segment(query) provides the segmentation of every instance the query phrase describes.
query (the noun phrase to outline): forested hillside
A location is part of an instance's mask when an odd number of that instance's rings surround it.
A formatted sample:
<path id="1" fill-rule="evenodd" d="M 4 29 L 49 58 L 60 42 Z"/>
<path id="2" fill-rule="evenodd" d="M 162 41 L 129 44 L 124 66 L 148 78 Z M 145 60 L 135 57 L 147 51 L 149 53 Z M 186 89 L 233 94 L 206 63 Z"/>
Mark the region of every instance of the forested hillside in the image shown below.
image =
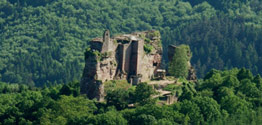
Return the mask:
<path id="1" fill-rule="evenodd" d="M 229 69 L 233 67 L 245 67 L 249 69 L 254 73 L 258 73 L 262 74 L 262 46 L 261 41 L 262 29 L 262 3 L 258 0 L 247 0 L 243 1 L 239 0 L 168 0 L 112 0 L 108 1 L 104 0 L 0 0 L 0 77 L 1 81 L 13 83 L 24 83 L 30 86 L 40 86 L 51 83 L 67 83 L 75 79 L 79 80 L 81 76 L 84 64 L 84 50 L 87 46 L 90 39 L 94 37 L 101 36 L 104 29 L 109 29 L 113 34 L 126 33 L 137 31 L 156 29 L 160 31 L 162 36 L 162 41 L 165 53 L 168 44 L 188 44 L 191 48 L 193 54 L 192 63 L 196 69 L 199 77 L 203 77 L 205 73 L 212 68 L 221 69 Z"/>
<path id="2" fill-rule="evenodd" d="M 159 100 L 150 98 L 155 93 L 152 87 L 144 83 L 139 84 L 135 87 L 128 88 L 121 86 L 126 83 L 111 83 L 116 86 L 107 93 L 106 102 L 99 102 L 87 99 L 88 98 L 80 94 L 79 82 L 72 82 L 68 84 L 61 84 L 49 87 L 40 88 L 36 88 L 21 84 L 12 84 L 0 83 L 0 124 L 37 124 L 47 124 L 70 125 L 74 124 L 81 125 L 91 124 L 96 125 L 157 125 L 192 124 L 197 125 L 208 124 L 247 125 L 252 124 L 258 125 L 262 124 L 262 78 L 258 75 L 254 77 L 249 70 L 243 69 L 235 69 L 224 71 L 213 70 L 207 74 L 203 80 L 196 83 L 185 83 L 179 87 L 182 91 L 178 98 L 180 102 L 170 105 L 160 105 L 155 103 Z M 170 87 L 166 88 L 177 92 L 178 88 Z M 127 106 L 134 103 L 135 107 Z"/>

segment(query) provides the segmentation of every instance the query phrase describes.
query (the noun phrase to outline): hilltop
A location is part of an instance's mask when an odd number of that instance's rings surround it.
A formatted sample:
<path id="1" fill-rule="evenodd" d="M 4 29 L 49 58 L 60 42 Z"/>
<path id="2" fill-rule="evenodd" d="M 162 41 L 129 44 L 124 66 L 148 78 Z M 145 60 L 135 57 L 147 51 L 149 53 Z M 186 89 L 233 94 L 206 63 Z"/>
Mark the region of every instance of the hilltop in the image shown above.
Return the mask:
<path id="1" fill-rule="evenodd" d="M 254 74 L 262 72 L 261 45 L 261 17 L 261 1 L 255 0 L 250 1 L 220 0 L 215 1 L 211 0 L 200 0 L 196 1 L 190 0 L 115 0 L 108 1 L 100 0 L 19 0 L 0 0 L 0 77 L 1 81 L 11 83 L 25 83 L 31 86 L 44 86 L 44 84 L 63 83 L 67 83 L 73 80 L 80 80 L 85 63 L 84 56 L 84 52 L 92 38 L 98 37 L 102 35 L 105 29 L 109 29 L 112 35 L 119 34 L 128 34 L 135 31 L 142 31 L 155 29 L 160 31 L 163 50 L 163 60 L 168 60 L 167 53 L 168 45 L 172 44 L 176 45 L 185 44 L 189 45 L 191 50 L 194 55 L 191 60 L 192 64 L 196 69 L 198 77 L 202 77 L 213 68 L 218 69 L 230 69 L 234 67 L 245 67 L 251 70 Z"/>

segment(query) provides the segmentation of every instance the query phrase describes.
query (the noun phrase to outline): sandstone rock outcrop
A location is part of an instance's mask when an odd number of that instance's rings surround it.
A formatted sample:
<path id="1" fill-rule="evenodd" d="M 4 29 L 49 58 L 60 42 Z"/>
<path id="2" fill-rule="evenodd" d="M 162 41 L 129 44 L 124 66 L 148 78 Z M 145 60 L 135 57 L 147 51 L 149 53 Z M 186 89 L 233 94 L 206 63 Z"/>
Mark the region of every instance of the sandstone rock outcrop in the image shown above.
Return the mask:
<path id="1" fill-rule="evenodd" d="M 162 49 L 161 44 L 160 35 L 159 31 L 154 31 L 137 32 L 130 34 L 126 34 L 117 36 L 110 38 L 110 34 L 108 30 L 104 32 L 103 38 L 97 38 L 93 39 L 90 43 L 90 47 L 86 50 L 85 55 L 85 67 L 81 81 L 81 93 L 86 95 L 91 99 L 95 98 L 100 101 L 102 101 L 104 96 L 104 91 L 103 82 L 110 80 L 120 80 L 124 79 L 128 80 L 132 84 L 137 84 L 141 82 L 147 81 L 153 78 L 160 66 L 162 58 Z"/>
<path id="2" fill-rule="evenodd" d="M 133 85 L 143 82 L 149 81 L 153 78 L 160 77 L 157 79 L 164 79 L 166 71 L 160 68 L 162 57 L 162 48 L 160 35 L 159 31 L 154 31 L 156 30 L 141 32 L 137 32 L 130 34 L 126 34 L 110 37 L 110 33 L 107 29 L 104 33 L 103 38 L 96 38 L 89 42 L 90 47 L 86 50 L 85 55 L 85 66 L 82 78 L 80 83 L 81 87 L 81 93 L 86 95 L 91 99 L 95 98 L 99 101 L 103 101 L 105 95 L 104 91 L 104 87 L 103 83 L 110 80 L 126 80 Z M 189 70 L 188 80 L 195 80 L 196 78 L 195 71 L 188 60 Z M 173 60 L 176 47 L 172 45 L 168 47 L 168 60 Z M 169 100 L 170 105 L 174 100 Z"/>

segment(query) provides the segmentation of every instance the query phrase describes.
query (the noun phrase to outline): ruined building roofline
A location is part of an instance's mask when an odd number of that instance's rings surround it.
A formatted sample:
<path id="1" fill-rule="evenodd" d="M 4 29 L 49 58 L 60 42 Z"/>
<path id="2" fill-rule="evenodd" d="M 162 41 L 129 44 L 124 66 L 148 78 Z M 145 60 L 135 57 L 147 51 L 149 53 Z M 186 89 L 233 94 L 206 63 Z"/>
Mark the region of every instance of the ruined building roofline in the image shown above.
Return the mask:
<path id="1" fill-rule="evenodd" d="M 101 38 L 95 38 L 90 41 L 92 42 L 103 42 L 103 39 Z"/>
<path id="2" fill-rule="evenodd" d="M 114 37 L 111 39 L 120 40 L 126 40 L 131 41 L 129 40 L 135 41 L 139 41 L 144 40 L 139 37 L 134 35 L 126 34 L 123 35 Z"/>
<path id="3" fill-rule="evenodd" d="M 110 39 L 113 40 L 117 40 L 118 42 L 118 40 L 133 41 L 139 41 L 144 40 L 136 36 L 132 35 L 120 35 L 122 36 L 117 36 Z M 101 38 L 95 38 L 90 41 L 91 42 L 99 42 L 103 43 L 103 39 Z"/>
<path id="4" fill-rule="evenodd" d="M 138 35 L 145 34 L 146 34 L 150 32 L 154 32 L 158 30 L 150 30 L 148 31 L 135 32 L 128 34 L 122 34 L 111 37 L 112 40 L 126 40 L 131 41 L 129 40 L 138 41 L 145 40 L 143 39 Z M 103 42 L 103 38 L 99 37 L 97 38 L 95 38 L 90 41 L 92 42 Z"/>
<path id="5" fill-rule="evenodd" d="M 135 41 L 139 41 L 144 40 L 134 35 L 125 34 L 123 35 L 117 36 L 110 38 L 113 40 L 124 40 L 131 41 L 129 40 Z M 101 38 L 95 38 L 90 41 L 92 42 L 103 42 L 103 39 Z"/>

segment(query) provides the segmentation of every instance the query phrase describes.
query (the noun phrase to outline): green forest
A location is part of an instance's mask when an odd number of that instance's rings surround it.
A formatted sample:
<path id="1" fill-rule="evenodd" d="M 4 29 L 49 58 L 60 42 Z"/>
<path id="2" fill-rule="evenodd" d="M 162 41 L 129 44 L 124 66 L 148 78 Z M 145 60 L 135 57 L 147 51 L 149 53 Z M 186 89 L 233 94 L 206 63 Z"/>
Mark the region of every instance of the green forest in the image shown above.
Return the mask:
<path id="1" fill-rule="evenodd" d="M 176 124 L 191 125 L 217 125 L 226 124 L 233 125 L 262 124 L 262 30 L 262 0 L 109 0 L 0 0 L 0 125 L 75 125 L 127 125 L 172 125 Z M 80 94 L 80 82 L 85 64 L 84 54 L 90 40 L 96 37 L 100 37 L 107 28 L 112 36 L 125 33 L 131 33 L 137 31 L 156 30 L 160 31 L 163 50 L 163 65 L 168 69 L 176 69 L 183 66 L 182 70 L 171 71 L 171 75 L 182 77 L 187 76 L 189 67 L 183 63 L 190 60 L 197 73 L 198 80 L 191 82 L 181 78 L 183 82 L 179 86 L 171 84 L 162 89 L 170 91 L 177 96 L 177 102 L 171 105 L 159 104 L 161 98 L 151 98 L 157 94 L 153 87 L 145 82 L 132 86 L 125 81 L 106 81 L 105 86 L 106 95 L 104 102 L 88 99 L 87 95 Z M 167 49 L 170 44 L 177 46 L 181 45 L 183 49 L 177 50 L 176 56 L 187 54 L 185 50 L 191 50 L 192 55 L 188 57 L 183 56 L 168 62 Z"/>
<path id="2" fill-rule="evenodd" d="M 171 105 L 157 105 L 158 98 L 153 99 L 149 97 L 155 94 L 153 88 L 145 83 L 141 83 L 134 87 L 127 89 L 124 87 L 119 87 L 116 89 L 111 89 L 106 96 L 106 102 L 98 102 L 94 100 L 90 100 L 84 95 L 80 95 L 79 82 L 71 82 L 65 85 L 60 84 L 47 87 L 38 88 L 32 87 L 22 84 L 12 84 L 0 83 L 0 124 L 19 124 L 24 125 L 37 124 L 41 124 L 45 125 L 50 124 L 84 125 L 88 124 L 99 125 L 123 125 L 127 124 L 134 125 L 156 125 L 193 124 L 200 125 L 217 124 L 219 125 L 224 124 L 235 125 L 262 124 L 262 78 L 258 75 L 254 76 L 249 70 L 242 68 L 222 71 L 218 70 L 212 70 L 206 74 L 203 80 L 200 80 L 196 83 L 184 83 L 181 87 L 182 92 L 178 98 L 178 102 Z M 169 87 L 165 88 L 177 91 L 177 88 Z M 116 84 L 124 86 L 125 82 L 120 82 Z M 127 105 L 131 103 L 135 104 L 135 108 Z"/>
<path id="3" fill-rule="evenodd" d="M 245 67 L 250 70 L 255 74 L 262 74 L 262 46 L 261 41 L 262 29 L 262 4 L 260 0 L 158 0 L 54 0 L 0 0 L 0 79 L 2 82 L 27 84 L 29 86 L 40 86 L 63 83 L 68 83 L 74 80 L 80 80 L 84 66 L 84 50 L 87 48 L 89 40 L 95 37 L 101 37 L 104 30 L 109 29 L 112 34 L 129 33 L 136 31 L 141 31 L 155 29 L 161 32 L 165 61 L 167 60 L 166 49 L 169 44 L 179 45 L 184 44 L 189 45 L 193 54 L 191 62 L 195 68 L 199 78 L 203 78 L 207 72 L 214 68 L 220 70 Z"/>

